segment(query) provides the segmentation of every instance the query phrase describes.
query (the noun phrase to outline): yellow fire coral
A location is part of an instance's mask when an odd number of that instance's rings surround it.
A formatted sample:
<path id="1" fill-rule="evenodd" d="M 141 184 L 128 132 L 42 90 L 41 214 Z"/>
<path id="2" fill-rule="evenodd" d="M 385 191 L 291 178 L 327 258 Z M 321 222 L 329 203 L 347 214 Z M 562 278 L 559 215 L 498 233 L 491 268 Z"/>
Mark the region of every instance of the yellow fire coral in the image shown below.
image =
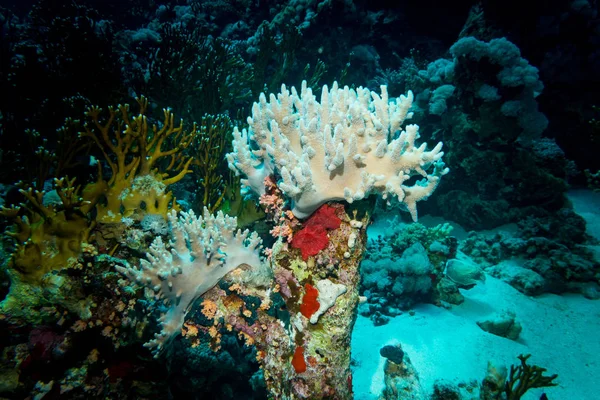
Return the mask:
<path id="1" fill-rule="evenodd" d="M 86 114 L 89 120 L 80 136 L 91 138 L 101 150 L 111 171 L 109 180 L 104 179 L 100 164 L 98 181 L 86 187 L 84 196 L 97 199 L 97 221 L 105 223 L 120 222 L 122 217 L 130 217 L 138 220 L 149 214 L 161 215 L 165 217 L 170 209 L 176 206 L 172 193 L 166 190 L 168 186 L 179 181 L 188 173 L 192 158 L 183 152 L 192 142 L 196 134 L 196 126 L 190 131 L 184 130 L 182 119 L 176 127 L 173 112 L 164 108 L 164 119 L 161 127 L 154 125 L 150 127 L 146 115 L 149 101 L 143 96 L 136 98 L 139 108 L 139 114 L 131 118 L 129 104 L 108 108 L 108 116 L 106 120 L 101 120 L 102 109 L 98 107 L 91 107 Z"/>
<path id="2" fill-rule="evenodd" d="M 50 271 L 65 268 L 77 263 L 77 259 L 81 253 L 82 245 L 88 241 L 94 223 L 89 221 L 86 216 L 90 210 L 91 203 L 80 197 L 79 187 L 74 186 L 75 179 L 63 179 L 55 179 L 55 190 L 48 193 L 31 189 L 20 191 L 27 201 L 20 206 L 0 209 L 0 215 L 14 220 L 15 224 L 12 232 L 6 233 L 15 239 L 15 250 L 11 258 L 11 268 L 18 274 L 21 281 L 31 283 L 40 281 L 43 275 Z"/>
<path id="3" fill-rule="evenodd" d="M 172 193 L 166 190 L 168 186 L 180 180 L 189 172 L 193 158 L 183 153 L 196 136 L 196 126 L 190 131 L 183 130 L 183 120 L 176 126 L 173 113 L 169 110 L 164 110 L 164 119 L 160 128 L 155 125 L 149 126 L 146 115 L 148 100 L 142 97 L 136 99 L 140 110 L 137 116 L 130 116 L 129 105 L 110 106 L 106 120 L 101 118 L 102 110 L 97 107 L 90 108 L 85 115 L 90 119 L 79 136 L 83 139 L 89 138 L 100 148 L 111 171 L 111 177 L 104 179 L 100 163 L 97 181 L 86 185 L 82 190 L 67 178 L 55 179 L 55 190 L 46 192 L 24 187 L 20 190 L 26 201 L 19 206 L 0 209 L 0 215 L 13 220 L 15 224 L 8 234 L 13 237 L 15 244 L 10 267 L 21 282 L 38 284 L 47 272 L 76 265 L 81 254 L 83 245 L 90 239 L 90 234 L 96 222 L 120 222 L 124 216 L 139 219 L 148 214 L 167 215 L 168 211 L 177 206 Z M 87 149 L 91 143 L 80 142 L 74 149 Z M 95 208 L 96 212 L 94 221 L 90 212 Z M 74 155 L 69 153 L 69 160 Z"/>

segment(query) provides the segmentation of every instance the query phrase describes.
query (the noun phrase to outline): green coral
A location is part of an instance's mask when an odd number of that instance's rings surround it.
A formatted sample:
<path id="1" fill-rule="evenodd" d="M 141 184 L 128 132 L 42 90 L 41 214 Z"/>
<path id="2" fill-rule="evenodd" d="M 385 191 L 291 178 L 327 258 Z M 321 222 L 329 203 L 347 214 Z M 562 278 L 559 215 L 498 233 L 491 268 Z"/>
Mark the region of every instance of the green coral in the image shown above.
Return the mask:
<path id="1" fill-rule="evenodd" d="M 167 25 L 163 25 L 160 31 L 162 39 L 157 49 L 150 49 L 146 56 L 152 59 L 150 78 L 146 90 L 150 98 L 162 107 L 170 106 L 184 113 L 184 119 L 197 121 L 205 113 L 215 114 L 242 107 L 249 102 L 253 94 L 250 89 L 255 77 L 252 66 L 244 61 L 238 48 L 225 39 L 208 37 L 195 30 Z"/>
<path id="2" fill-rule="evenodd" d="M 265 219 L 266 215 L 261 206 L 254 201 L 247 201 L 241 193 L 241 185 L 239 177 L 236 177 L 231 173 L 225 188 L 221 210 L 226 214 L 237 218 L 238 227 L 245 228 L 253 225 L 257 222 Z"/>
<path id="3" fill-rule="evenodd" d="M 253 65 L 254 71 L 252 86 L 252 91 L 255 95 L 262 92 L 271 93 L 277 92 L 277 90 L 280 85 L 290 73 L 293 68 L 296 57 L 296 52 L 302 40 L 302 36 L 298 28 L 291 25 L 287 25 L 281 28 L 281 36 L 276 35 L 276 28 L 265 21 L 257 30 L 258 39 L 256 60 Z"/>
<path id="4" fill-rule="evenodd" d="M 419 223 L 413 223 L 402 228 L 398 235 L 392 244 L 393 249 L 398 253 L 401 254 L 415 243 L 421 243 L 426 250 L 434 241 L 442 241 L 449 236 L 453 229 L 453 228 L 449 223 L 440 224 L 430 229 Z"/>
<path id="5" fill-rule="evenodd" d="M 192 169 L 197 183 L 196 202 L 196 209 L 201 210 L 206 206 L 212 214 L 221 208 L 226 192 L 226 182 L 224 177 L 230 174 L 225 161 L 225 154 L 228 150 L 228 144 L 231 140 L 232 123 L 230 118 L 224 114 L 215 115 L 207 114 L 202 117 L 198 130 L 198 134 L 191 145 L 191 152 L 193 156 Z"/>
<path id="6" fill-rule="evenodd" d="M 593 173 L 588 169 L 587 168 L 584 172 L 586 177 L 587 183 L 588 188 L 594 191 L 595 192 L 600 192 L 600 170 L 594 173 Z"/>
<path id="7" fill-rule="evenodd" d="M 36 285 L 27 282 L 23 282 L 17 274 L 11 273 L 11 284 L 9 292 L 5 299 L 0 304 L 0 314 L 8 316 L 14 321 L 26 322 L 32 324 L 43 324 L 58 321 L 66 311 L 80 320 L 87 320 L 91 318 L 94 304 L 91 296 L 86 296 L 80 284 L 68 276 L 63 270 L 59 273 L 46 273 Z"/>

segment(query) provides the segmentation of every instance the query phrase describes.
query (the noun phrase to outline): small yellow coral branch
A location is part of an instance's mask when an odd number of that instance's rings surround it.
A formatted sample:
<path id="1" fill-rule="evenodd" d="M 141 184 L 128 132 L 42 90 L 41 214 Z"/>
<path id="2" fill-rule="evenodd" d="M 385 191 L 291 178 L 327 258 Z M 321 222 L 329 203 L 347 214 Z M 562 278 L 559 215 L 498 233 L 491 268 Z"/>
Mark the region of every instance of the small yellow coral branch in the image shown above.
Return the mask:
<path id="1" fill-rule="evenodd" d="M 138 219 L 147 214 L 158 214 L 164 217 L 171 208 L 176 206 L 171 192 L 166 191 L 166 187 L 182 180 L 189 171 L 193 158 L 185 153 L 197 134 L 195 123 L 192 130 L 186 130 L 182 120 L 175 126 L 174 115 L 169 109 L 163 109 L 164 119 L 160 128 L 156 125 L 150 126 L 147 115 L 148 101 L 144 96 L 136 98 L 139 109 L 138 115 L 132 116 L 128 104 L 108 108 L 108 116 L 106 122 L 101 121 L 101 108 L 92 106 L 86 114 L 90 120 L 84 127 L 79 136 L 91 138 L 101 150 L 112 172 L 108 182 L 104 180 L 99 166 L 99 181 L 86 187 L 84 191 L 91 203 L 96 204 L 98 197 L 103 196 L 106 200 L 103 205 L 97 204 L 98 219 L 103 222 L 119 222 L 122 217 L 134 217 Z M 97 199 L 90 199 L 94 194 Z"/>

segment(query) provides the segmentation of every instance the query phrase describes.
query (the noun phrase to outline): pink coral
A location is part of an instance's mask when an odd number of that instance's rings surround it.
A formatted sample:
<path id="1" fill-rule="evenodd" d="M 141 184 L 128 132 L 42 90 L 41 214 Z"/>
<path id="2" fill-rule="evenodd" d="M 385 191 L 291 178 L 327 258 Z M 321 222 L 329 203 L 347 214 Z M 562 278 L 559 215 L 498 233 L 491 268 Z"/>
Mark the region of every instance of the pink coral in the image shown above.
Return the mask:
<path id="1" fill-rule="evenodd" d="M 272 214 L 277 215 L 281 214 L 283 208 L 284 202 L 281 192 L 271 177 L 265 177 L 264 182 L 266 192 L 260 196 L 259 203 L 265 207 L 265 211 Z"/>
<path id="2" fill-rule="evenodd" d="M 293 234 L 293 230 L 290 226 L 286 224 L 286 225 L 275 226 L 270 232 L 270 234 L 274 237 L 284 237 L 289 244 L 292 240 Z"/>

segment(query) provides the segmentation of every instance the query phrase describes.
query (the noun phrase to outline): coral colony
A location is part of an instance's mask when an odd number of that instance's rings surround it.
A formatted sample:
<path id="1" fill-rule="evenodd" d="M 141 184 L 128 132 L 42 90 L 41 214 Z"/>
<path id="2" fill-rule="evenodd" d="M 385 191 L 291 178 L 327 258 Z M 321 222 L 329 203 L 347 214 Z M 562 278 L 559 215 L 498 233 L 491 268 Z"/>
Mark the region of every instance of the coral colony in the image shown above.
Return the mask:
<path id="1" fill-rule="evenodd" d="M 242 188 L 263 197 L 261 202 L 289 203 L 294 216 L 283 222 L 295 226 L 291 241 L 281 236 L 269 253 L 271 266 L 264 266 L 257 247 L 259 242 L 257 235 L 239 231 L 235 234 L 236 220 L 223 215 L 211 216 L 206 209 L 202 218 L 184 212 L 178 220 L 174 210 L 169 215 L 171 230 L 170 251 L 160 237 L 155 240 L 139 268 L 116 268 L 134 282 L 147 286 L 158 299 L 164 299 L 167 310 L 160 318 L 162 329 L 147 345 L 160 354 L 168 340 L 184 327 L 185 315 L 192 302 L 212 288 L 227 274 L 241 265 L 248 265 L 248 270 L 239 273 L 235 283 L 213 299 L 215 311 L 209 314 L 215 326 L 223 324 L 238 331 L 259 349 L 258 357 L 264 372 L 268 390 L 275 396 L 299 396 L 303 393 L 321 393 L 325 396 L 349 396 L 352 390 L 347 380 L 351 379 L 349 345 L 354 311 L 358 303 L 358 266 L 365 240 L 366 215 L 360 220 L 348 217 L 341 199 L 351 203 L 374 193 L 394 196 L 405 205 L 416 220 L 416 202 L 425 199 L 435 190 L 440 178 L 448 172 L 442 161 L 441 143 L 428 152 L 425 144 L 415 147 L 419 127 L 412 125 L 401 131 L 412 101 L 412 94 L 389 101 L 385 85 L 380 95 L 362 88 L 353 91 L 347 87 L 340 89 L 335 82 L 330 90 L 325 86 L 319 103 L 304 82 L 300 94 L 283 86 L 279 96 L 271 95 L 268 104 L 264 95 L 253 105 L 253 116 L 248 119 L 249 131 L 234 130 L 233 152 L 227 155 L 230 168 L 248 177 L 242 180 Z M 285 329 L 269 312 L 270 294 L 279 291 L 290 312 L 290 325 Z M 265 287 L 252 287 L 245 276 L 261 272 L 268 275 L 260 279 L 261 283 L 272 278 L 272 284 Z M 260 299 L 260 306 L 253 310 L 242 304 L 245 296 Z M 268 178 L 274 174 L 282 177 L 276 185 L 278 195 L 266 194 L 274 189 Z M 411 186 L 403 185 L 415 172 L 424 178 Z M 236 292 L 241 302 L 230 303 L 228 292 Z M 296 215 L 307 218 L 304 222 L 297 222 Z M 293 354 L 291 363 L 286 361 L 286 354 Z"/>

